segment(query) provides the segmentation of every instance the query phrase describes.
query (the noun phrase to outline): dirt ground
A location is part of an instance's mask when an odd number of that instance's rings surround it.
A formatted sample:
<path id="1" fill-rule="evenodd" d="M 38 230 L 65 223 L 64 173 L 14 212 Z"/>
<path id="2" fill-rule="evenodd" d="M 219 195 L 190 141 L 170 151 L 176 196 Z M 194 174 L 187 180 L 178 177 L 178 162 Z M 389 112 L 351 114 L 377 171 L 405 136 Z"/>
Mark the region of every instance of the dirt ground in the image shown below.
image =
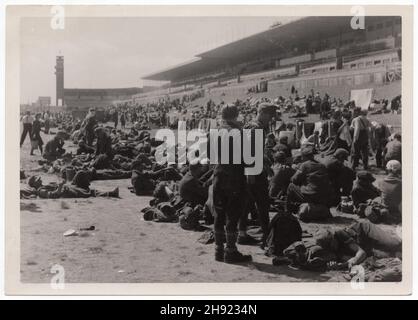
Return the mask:
<path id="1" fill-rule="evenodd" d="M 342 272 L 335 271 L 322 273 L 294 270 L 285 266 L 273 266 L 270 258 L 266 257 L 261 249 L 256 246 L 238 246 L 242 252 L 252 254 L 253 262 L 242 265 L 231 265 L 214 261 L 214 244 L 205 245 L 198 242 L 201 232 L 186 231 L 181 229 L 178 224 L 148 222 L 143 220 L 140 210 L 149 204 L 150 197 L 139 197 L 129 191 L 130 179 L 107 181 L 94 181 L 91 187 L 103 190 L 110 190 L 117 186 L 120 188 L 120 199 L 104 198 L 40 200 L 20 200 L 21 212 L 21 281 L 27 283 L 48 283 L 51 279 L 51 267 L 57 263 L 65 268 L 65 281 L 71 283 L 129 283 L 178 282 L 279 282 L 346 281 Z M 34 156 L 29 156 L 30 144 L 28 137 L 21 149 L 21 167 L 28 176 L 39 174 L 43 177 L 44 182 L 59 181 L 59 177 L 34 170 L 40 157 L 39 152 Z M 320 224 L 302 224 L 302 228 L 312 234 L 319 228 L 329 228 L 335 226 L 346 226 L 358 219 L 352 215 L 339 214 L 333 211 L 334 219 Z M 79 236 L 64 237 L 63 233 L 69 229 L 87 228 L 94 225 L 96 230 L 81 232 Z M 72 142 L 66 141 L 66 150 L 74 149 Z M 395 226 L 382 226 L 390 232 L 395 232 Z M 392 121 L 398 122 L 401 116 L 392 116 Z M 44 143 L 53 136 L 43 135 Z M 373 171 L 381 180 L 382 172 Z"/>

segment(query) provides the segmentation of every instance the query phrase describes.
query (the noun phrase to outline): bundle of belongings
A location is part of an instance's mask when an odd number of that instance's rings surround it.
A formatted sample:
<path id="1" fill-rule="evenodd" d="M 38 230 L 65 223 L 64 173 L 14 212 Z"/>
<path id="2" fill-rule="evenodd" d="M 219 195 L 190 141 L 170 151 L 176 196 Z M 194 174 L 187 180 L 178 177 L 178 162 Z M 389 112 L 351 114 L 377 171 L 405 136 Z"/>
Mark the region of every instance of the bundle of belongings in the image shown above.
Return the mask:
<path id="1" fill-rule="evenodd" d="M 141 210 L 143 214 L 143 218 L 145 221 L 149 221 L 171 223 L 178 223 L 182 229 L 190 231 L 203 231 L 207 229 L 200 224 L 200 220 L 204 217 L 202 215 L 203 210 L 202 206 L 198 205 L 193 208 L 187 203 L 182 202 L 176 197 L 172 197 L 171 201 L 160 202 L 156 202 L 155 198 L 149 202 L 152 205 Z"/>
<path id="2" fill-rule="evenodd" d="M 144 220 L 160 222 L 179 222 L 180 227 L 185 230 L 202 231 L 206 229 L 200 224 L 200 220 L 205 220 L 205 222 L 211 222 L 208 218 L 211 214 L 208 210 L 205 204 L 208 199 L 208 187 L 212 173 L 209 169 L 208 160 L 197 160 L 184 167 L 187 171 L 183 175 L 172 167 L 164 168 L 152 173 L 144 171 L 133 171 L 133 183 L 135 192 L 144 191 L 145 184 L 148 183 L 150 188 L 155 185 L 152 193 L 153 198 L 150 202 L 150 206 L 141 211 L 144 215 Z M 179 192 L 176 191 L 179 178 L 181 179 L 178 184 Z M 152 180 L 155 178 L 160 180 Z"/>

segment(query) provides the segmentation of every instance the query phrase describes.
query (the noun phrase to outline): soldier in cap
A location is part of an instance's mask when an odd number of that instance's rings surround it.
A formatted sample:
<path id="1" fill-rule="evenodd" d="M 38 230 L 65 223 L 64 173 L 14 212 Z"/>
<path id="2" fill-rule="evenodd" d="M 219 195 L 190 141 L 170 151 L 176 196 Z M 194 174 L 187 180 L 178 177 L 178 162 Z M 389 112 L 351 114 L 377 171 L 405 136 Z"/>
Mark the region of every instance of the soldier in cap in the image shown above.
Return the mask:
<path id="1" fill-rule="evenodd" d="M 342 148 L 338 148 L 335 153 L 325 160 L 324 164 L 328 171 L 329 178 L 335 192 L 338 197 L 342 196 L 346 196 L 350 195 L 355 177 L 354 171 L 350 168 L 344 165 L 344 162 L 348 159 L 349 153 L 346 149 Z"/>
<path id="2" fill-rule="evenodd" d="M 44 149 L 43 157 L 48 160 L 53 161 L 64 154 L 65 153 L 65 149 L 63 149 L 64 143 L 63 134 L 64 136 L 63 132 L 59 131 L 54 137 L 54 138 L 47 142 L 45 146 L 45 151 Z"/>
<path id="3" fill-rule="evenodd" d="M 264 248 L 268 233 L 269 217 L 270 200 L 267 168 L 270 168 L 271 164 L 267 156 L 263 142 L 263 152 L 264 160 L 263 171 L 258 175 L 247 176 L 248 189 L 255 202 L 258 215 L 258 219 L 263 233 L 262 244 Z M 262 130 L 263 134 L 263 141 L 265 141 L 269 131 L 270 123 L 276 115 L 276 106 L 269 103 L 261 103 L 258 107 L 258 112 L 256 121 L 245 126 L 245 129 L 249 129 L 252 131 L 251 138 L 251 144 L 252 150 L 255 150 L 255 130 Z"/>
<path id="4" fill-rule="evenodd" d="M 243 214 L 245 204 L 244 202 L 246 190 L 246 184 L 244 170 L 244 164 L 241 157 L 241 162 L 237 164 L 233 163 L 234 146 L 229 143 L 229 163 L 221 163 L 221 156 L 218 152 L 218 160 L 214 170 L 213 185 L 214 222 L 215 244 L 215 260 L 230 263 L 248 262 L 252 260 L 251 255 L 244 255 L 238 251 L 236 244 L 238 235 L 237 228 L 238 222 Z M 237 120 L 238 114 L 238 110 L 236 106 L 231 106 L 225 105 L 222 110 L 222 121 L 221 130 L 224 129 L 230 134 L 233 129 L 241 131 L 241 127 Z M 226 247 L 223 246 L 226 239 Z"/>
<path id="5" fill-rule="evenodd" d="M 299 166 L 296 172 L 291 179 L 287 192 L 287 201 L 286 206 L 288 211 L 295 214 L 298 208 L 300 203 L 309 203 L 322 204 L 330 207 L 338 204 L 335 194 L 328 176 L 328 172 L 325 166 L 314 159 L 313 148 L 312 146 L 304 146 L 301 151 L 303 161 Z"/>
<path id="6" fill-rule="evenodd" d="M 370 199 L 374 199 L 380 195 L 380 190 L 372 184 L 375 180 L 374 176 L 370 172 L 364 171 L 359 171 L 357 174 L 357 180 L 355 180 L 351 194 L 354 206 L 358 208 L 361 203 L 366 203 Z"/>

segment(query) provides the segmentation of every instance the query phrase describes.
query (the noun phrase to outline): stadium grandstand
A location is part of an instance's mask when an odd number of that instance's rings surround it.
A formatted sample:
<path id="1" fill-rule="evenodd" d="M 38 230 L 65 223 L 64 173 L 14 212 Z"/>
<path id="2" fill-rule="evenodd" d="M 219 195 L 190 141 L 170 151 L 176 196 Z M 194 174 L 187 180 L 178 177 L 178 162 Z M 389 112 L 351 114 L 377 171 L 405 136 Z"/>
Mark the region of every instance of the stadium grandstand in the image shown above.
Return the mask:
<path id="1" fill-rule="evenodd" d="M 143 80 L 162 81 L 160 87 L 92 89 L 64 88 L 64 57 L 57 56 L 56 72 L 57 78 L 57 105 L 65 105 L 67 108 L 85 110 L 91 107 L 101 108 L 123 102 L 140 103 L 163 99 L 167 97 L 178 98 L 190 94 L 203 96 L 207 93 L 238 98 L 251 92 L 257 92 L 261 86 L 265 89 L 260 91 L 273 96 L 286 95 L 288 88 L 294 86 L 302 94 L 310 89 L 323 90 L 332 94 L 345 96 L 349 89 L 368 87 L 378 88 L 385 84 L 401 79 L 401 47 L 402 41 L 401 18 L 394 16 L 366 16 L 364 29 L 351 29 L 351 16 L 317 16 L 301 18 L 285 24 L 277 24 L 267 30 L 199 54 L 183 64 L 142 77 Z"/>
<path id="2" fill-rule="evenodd" d="M 64 88 L 64 102 L 67 108 L 76 108 L 83 109 L 93 107 L 99 107 L 111 105 L 115 103 L 129 99 L 134 95 L 144 92 L 141 88 L 132 87 L 134 88 L 119 88 L 97 89 L 92 89 Z"/>
<path id="3" fill-rule="evenodd" d="M 169 81 L 169 85 L 164 86 L 151 95 L 164 95 L 178 92 L 202 89 L 219 90 L 229 86 L 246 91 L 249 85 L 265 80 L 271 81 L 270 85 L 281 86 L 281 83 L 289 83 L 299 88 L 322 86 L 327 87 L 342 85 L 353 87 L 369 84 L 373 86 L 399 79 L 401 75 L 401 45 L 402 41 L 401 18 L 394 16 L 366 16 L 364 29 L 352 29 L 351 24 L 352 16 L 318 16 L 302 18 L 285 24 L 278 25 L 267 30 L 199 54 L 189 62 L 142 77 L 143 80 Z"/>

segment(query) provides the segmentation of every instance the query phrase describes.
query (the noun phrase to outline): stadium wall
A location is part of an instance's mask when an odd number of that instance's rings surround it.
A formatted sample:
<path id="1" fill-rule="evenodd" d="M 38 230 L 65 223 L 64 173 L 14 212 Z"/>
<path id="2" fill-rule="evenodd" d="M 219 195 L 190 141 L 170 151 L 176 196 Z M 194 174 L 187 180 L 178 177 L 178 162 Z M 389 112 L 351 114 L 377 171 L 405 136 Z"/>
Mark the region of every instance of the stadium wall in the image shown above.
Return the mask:
<path id="1" fill-rule="evenodd" d="M 375 97 L 380 98 L 392 98 L 401 93 L 401 82 L 398 78 L 388 82 L 387 75 L 387 70 L 384 66 L 378 68 L 355 70 L 342 70 L 331 72 L 327 74 L 322 74 L 296 77 L 282 80 L 269 81 L 267 92 L 251 94 L 251 96 L 273 98 L 280 96 L 289 97 L 292 84 L 298 91 L 300 96 L 310 94 L 311 89 L 322 94 L 326 92 L 332 96 L 339 97 L 345 100 L 349 99 L 350 90 L 354 89 L 371 88 L 375 89 Z M 247 92 L 249 87 L 254 84 L 245 83 L 221 88 L 212 88 L 209 94 L 206 95 L 205 100 L 211 98 L 216 102 L 223 101 L 228 102 L 232 102 L 238 99 L 244 99 L 250 95 Z M 197 103 L 205 103 L 201 99 Z"/>

